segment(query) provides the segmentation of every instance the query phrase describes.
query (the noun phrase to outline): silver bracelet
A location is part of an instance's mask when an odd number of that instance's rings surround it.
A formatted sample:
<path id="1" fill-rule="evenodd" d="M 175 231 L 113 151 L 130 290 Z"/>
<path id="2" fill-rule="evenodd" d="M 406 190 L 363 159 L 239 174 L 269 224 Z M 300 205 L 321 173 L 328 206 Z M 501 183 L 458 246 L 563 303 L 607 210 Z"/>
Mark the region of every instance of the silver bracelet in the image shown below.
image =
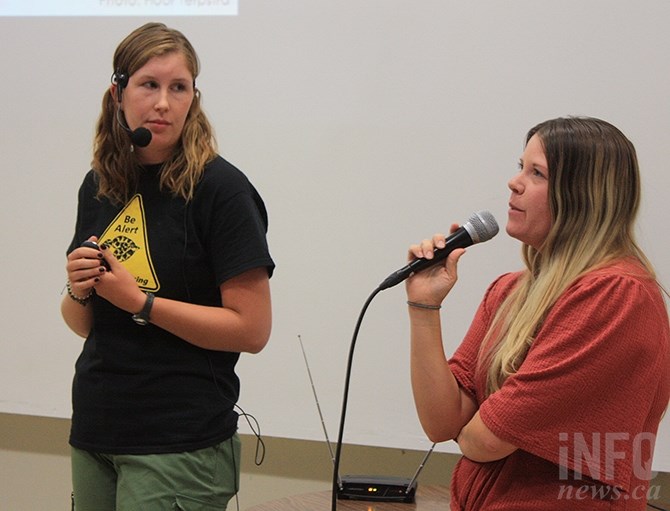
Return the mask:
<path id="1" fill-rule="evenodd" d="M 67 279 L 66 285 L 68 296 L 73 300 L 83 306 L 86 306 L 90 300 L 93 294 L 93 287 L 86 296 L 80 297 L 74 294 L 72 290 L 70 281 Z"/>
<path id="2" fill-rule="evenodd" d="M 415 302 L 409 301 L 407 301 L 407 305 L 417 308 L 431 310 L 437 310 L 441 309 L 441 305 L 432 305 Z"/>

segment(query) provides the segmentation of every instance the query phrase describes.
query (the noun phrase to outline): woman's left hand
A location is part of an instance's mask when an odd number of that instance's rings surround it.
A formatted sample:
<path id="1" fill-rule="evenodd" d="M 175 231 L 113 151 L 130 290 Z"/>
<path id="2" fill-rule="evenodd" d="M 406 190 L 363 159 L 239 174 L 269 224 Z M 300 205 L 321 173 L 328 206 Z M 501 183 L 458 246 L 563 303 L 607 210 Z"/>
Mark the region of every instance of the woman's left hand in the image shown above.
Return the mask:
<path id="1" fill-rule="evenodd" d="M 109 269 L 100 276 L 100 280 L 96 286 L 96 293 L 117 307 L 130 313 L 136 313 L 142 309 L 146 300 L 146 295 L 138 286 L 133 275 L 122 265 L 114 255 L 112 250 L 103 244 L 100 247 L 105 259 L 109 265 Z"/>

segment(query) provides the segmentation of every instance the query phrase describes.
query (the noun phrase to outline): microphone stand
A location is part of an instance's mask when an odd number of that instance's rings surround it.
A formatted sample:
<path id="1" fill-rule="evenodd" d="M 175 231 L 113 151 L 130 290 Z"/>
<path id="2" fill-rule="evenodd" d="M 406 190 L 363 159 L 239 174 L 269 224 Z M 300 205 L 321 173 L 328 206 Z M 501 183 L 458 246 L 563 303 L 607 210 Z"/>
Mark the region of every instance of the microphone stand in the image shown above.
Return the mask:
<path id="1" fill-rule="evenodd" d="M 363 317 L 372 300 L 380 291 L 395 286 L 410 276 L 413 272 L 417 272 L 446 258 L 451 251 L 457 248 L 464 248 L 476 243 L 489 240 L 498 233 L 498 225 L 490 211 L 481 211 L 476 213 L 462 226 L 449 237 L 444 248 L 436 250 L 436 257 L 430 260 L 423 259 L 416 259 L 403 268 L 388 276 L 370 295 L 364 305 L 359 315 L 350 346 L 345 381 L 344 393 L 338 438 L 334 464 L 332 490 L 332 503 L 331 510 L 336 511 L 338 489 L 343 489 L 339 476 L 339 468 L 345 420 L 354 350 Z M 413 483 L 418 474 L 414 474 Z"/>
<path id="2" fill-rule="evenodd" d="M 332 511 L 336 511 L 337 507 L 337 493 L 340 488 L 339 469 L 342 446 L 344 428 L 348 398 L 351 373 L 354 349 L 363 318 L 370 304 L 374 298 L 383 288 L 378 286 L 371 294 L 366 301 L 359 315 L 352 338 L 349 353 L 345 379 L 344 393 L 342 407 L 336 451 L 334 461 L 331 507 Z"/>

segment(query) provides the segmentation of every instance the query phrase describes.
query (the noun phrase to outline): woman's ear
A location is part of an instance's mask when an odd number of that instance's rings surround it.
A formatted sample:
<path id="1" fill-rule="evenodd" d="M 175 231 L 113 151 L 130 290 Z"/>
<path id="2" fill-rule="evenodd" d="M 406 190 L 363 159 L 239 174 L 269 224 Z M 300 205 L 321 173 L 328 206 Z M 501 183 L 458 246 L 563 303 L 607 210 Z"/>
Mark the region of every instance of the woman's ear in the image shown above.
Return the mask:
<path id="1" fill-rule="evenodd" d="M 114 84 L 110 85 L 109 91 L 114 101 L 115 101 L 119 106 L 121 102 L 121 98 L 118 96 L 119 90 L 117 84 L 112 83 Z"/>

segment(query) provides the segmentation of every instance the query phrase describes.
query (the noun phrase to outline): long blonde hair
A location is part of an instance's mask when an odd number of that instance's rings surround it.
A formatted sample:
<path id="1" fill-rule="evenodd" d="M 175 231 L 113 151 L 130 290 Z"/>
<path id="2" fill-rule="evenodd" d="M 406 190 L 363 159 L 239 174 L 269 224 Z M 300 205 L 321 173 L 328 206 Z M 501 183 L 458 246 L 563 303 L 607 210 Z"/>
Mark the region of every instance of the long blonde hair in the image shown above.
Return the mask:
<path id="1" fill-rule="evenodd" d="M 654 278 L 653 268 L 635 241 L 634 226 L 640 202 L 640 175 L 634 146 L 616 127 L 600 119 L 571 117 L 549 120 L 534 127 L 527 133 L 526 144 L 535 133 L 542 142 L 549 170 L 549 202 L 552 220 L 550 232 L 539 250 L 524 244 L 522 252 L 526 268 L 514 289 L 504 301 L 493 319 L 480 353 L 480 370 L 487 370 L 487 396 L 499 389 L 506 378 L 517 371 L 550 309 L 571 283 L 587 272 L 618 258 L 629 256 L 637 258 L 646 269 L 648 278 Z"/>
<path id="2" fill-rule="evenodd" d="M 98 197 L 105 197 L 115 203 L 124 203 L 135 190 L 139 174 L 140 165 L 128 135 L 117 122 L 117 100 L 108 88 L 103 97 L 102 110 L 97 123 L 93 151 L 92 167 L 98 178 Z M 195 187 L 201 178 L 205 164 L 217 156 L 217 148 L 212 128 L 201 107 L 200 91 L 196 89 L 193 101 L 187 116 L 180 142 L 171 157 L 163 164 L 160 176 L 161 187 L 189 201 L 193 196 Z M 115 79 L 122 74 L 129 77 L 154 57 L 176 52 L 184 55 L 195 84 L 195 80 L 199 73 L 199 61 L 195 50 L 183 34 L 160 23 L 148 23 L 131 32 L 118 46 L 114 54 L 113 65 Z"/>

